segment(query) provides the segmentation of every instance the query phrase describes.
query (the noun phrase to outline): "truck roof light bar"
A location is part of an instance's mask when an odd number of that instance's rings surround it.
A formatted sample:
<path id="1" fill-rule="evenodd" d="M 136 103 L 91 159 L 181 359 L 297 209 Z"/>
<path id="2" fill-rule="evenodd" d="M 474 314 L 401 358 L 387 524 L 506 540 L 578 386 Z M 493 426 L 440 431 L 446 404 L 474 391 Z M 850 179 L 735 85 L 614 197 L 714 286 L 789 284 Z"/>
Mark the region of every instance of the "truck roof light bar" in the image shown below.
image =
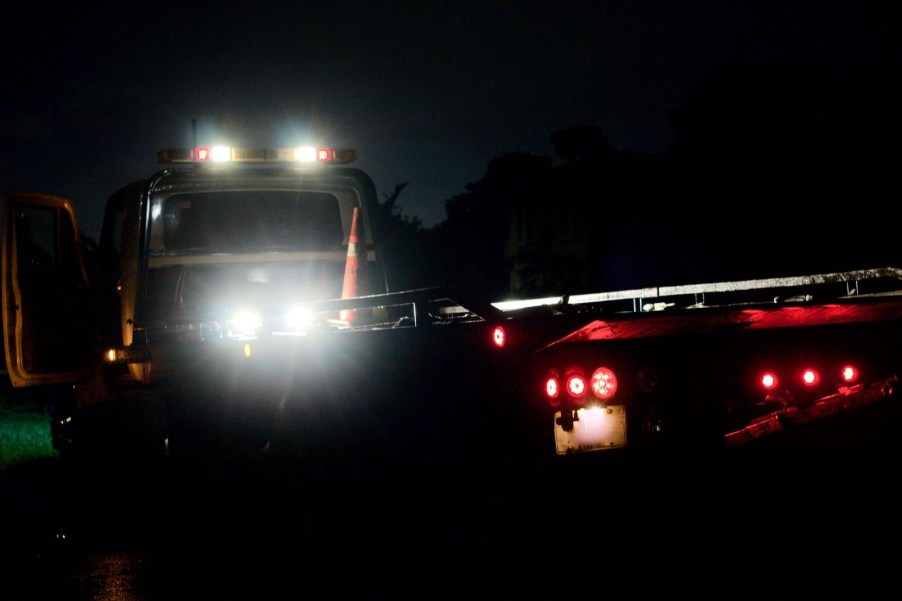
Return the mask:
<path id="1" fill-rule="evenodd" d="M 283 148 L 252 148 L 221 146 L 211 147 L 181 148 L 170 148 L 159 151 L 157 157 L 159 163 L 164 164 L 192 163 L 196 164 L 219 163 L 320 163 L 345 164 L 357 160 L 357 153 L 355 149 L 336 149 L 306 146 Z"/>

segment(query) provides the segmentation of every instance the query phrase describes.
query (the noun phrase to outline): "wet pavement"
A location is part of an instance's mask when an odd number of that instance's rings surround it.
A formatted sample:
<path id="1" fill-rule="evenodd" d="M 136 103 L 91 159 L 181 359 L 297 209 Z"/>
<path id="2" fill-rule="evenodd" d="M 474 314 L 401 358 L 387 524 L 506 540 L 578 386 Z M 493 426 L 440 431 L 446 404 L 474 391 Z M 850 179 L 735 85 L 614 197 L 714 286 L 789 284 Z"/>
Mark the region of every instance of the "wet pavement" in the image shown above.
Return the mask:
<path id="1" fill-rule="evenodd" d="M 47 461 L 3 474 L 2 487 L 6 501 L 2 526 L 4 557 L 0 599 L 76 599 L 281 598 L 285 587 L 301 587 L 306 590 L 357 591 L 364 573 L 375 590 L 402 585 L 431 571 L 441 573 L 453 565 L 457 583 L 486 569 L 496 570 L 489 527 L 485 518 L 499 508 L 500 496 L 484 486 L 460 486 L 469 479 L 461 474 L 416 475 L 408 471 L 384 470 L 377 474 L 358 469 L 326 474 L 303 474 L 267 463 L 183 468 L 159 466 L 130 469 L 70 470 L 58 461 Z"/>
<path id="2" fill-rule="evenodd" d="M 867 446 L 797 450 L 791 455 L 736 455 L 727 462 L 687 466 L 674 458 L 658 464 L 587 462 L 555 462 L 492 467 L 416 465 L 382 470 L 363 465 L 310 474 L 290 465 L 256 461 L 226 466 L 108 466 L 103 469 L 72 469 L 53 459 L 0 473 L 0 489 L 3 493 L 1 599 L 271 599 L 352 595 L 359 597 L 516 594 L 548 590 L 571 596 L 583 589 L 631 594 L 665 591 L 721 598 L 852 593 L 858 598 L 885 598 L 899 593 L 893 547 L 900 537 L 900 473 L 889 442 Z"/>

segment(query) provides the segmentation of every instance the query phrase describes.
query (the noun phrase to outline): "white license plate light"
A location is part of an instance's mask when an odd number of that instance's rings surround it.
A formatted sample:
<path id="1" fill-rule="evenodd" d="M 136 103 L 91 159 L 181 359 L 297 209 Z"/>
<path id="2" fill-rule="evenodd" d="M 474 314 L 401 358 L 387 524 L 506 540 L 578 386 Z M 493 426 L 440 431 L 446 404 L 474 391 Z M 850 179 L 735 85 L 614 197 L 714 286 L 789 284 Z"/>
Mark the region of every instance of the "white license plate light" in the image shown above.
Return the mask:
<path id="1" fill-rule="evenodd" d="M 558 422 L 562 412 L 556 412 L 554 416 L 554 428 L 556 452 L 558 455 L 605 450 L 625 447 L 627 443 L 626 424 L 626 407 L 621 405 L 613 405 L 605 407 L 578 408 L 572 431 L 565 431 Z"/>

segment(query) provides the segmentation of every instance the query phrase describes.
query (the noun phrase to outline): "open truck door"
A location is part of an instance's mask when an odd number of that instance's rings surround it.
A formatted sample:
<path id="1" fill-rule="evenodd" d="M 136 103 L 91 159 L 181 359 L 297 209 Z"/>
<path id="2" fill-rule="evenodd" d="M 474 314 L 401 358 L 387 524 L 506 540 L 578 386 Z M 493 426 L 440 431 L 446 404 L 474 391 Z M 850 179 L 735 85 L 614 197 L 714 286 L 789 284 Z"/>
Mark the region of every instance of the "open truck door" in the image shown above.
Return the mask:
<path id="1" fill-rule="evenodd" d="M 90 372 L 95 351 L 95 310 L 90 276 L 87 270 L 75 213 L 70 200 L 62 197 L 29 192 L 12 191 L 5 194 L 3 201 L 2 250 L 2 304 L 5 356 L 10 379 L 13 387 L 73 383 L 82 379 Z"/>

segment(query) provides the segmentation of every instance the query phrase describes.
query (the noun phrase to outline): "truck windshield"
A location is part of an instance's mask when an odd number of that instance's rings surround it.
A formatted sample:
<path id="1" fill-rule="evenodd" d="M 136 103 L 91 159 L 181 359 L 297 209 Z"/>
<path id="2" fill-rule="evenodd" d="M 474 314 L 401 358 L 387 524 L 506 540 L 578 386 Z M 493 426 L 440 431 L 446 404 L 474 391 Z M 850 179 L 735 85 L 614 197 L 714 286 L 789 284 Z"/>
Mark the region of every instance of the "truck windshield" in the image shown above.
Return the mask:
<path id="1" fill-rule="evenodd" d="M 321 192 L 236 190 L 227 191 L 181 193 L 168 197 L 163 206 L 163 241 L 166 251 L 214 252 L 285 251 L 331 251 L 343 243 L 343 231 L 338 199 L 334 195 Z"/>

